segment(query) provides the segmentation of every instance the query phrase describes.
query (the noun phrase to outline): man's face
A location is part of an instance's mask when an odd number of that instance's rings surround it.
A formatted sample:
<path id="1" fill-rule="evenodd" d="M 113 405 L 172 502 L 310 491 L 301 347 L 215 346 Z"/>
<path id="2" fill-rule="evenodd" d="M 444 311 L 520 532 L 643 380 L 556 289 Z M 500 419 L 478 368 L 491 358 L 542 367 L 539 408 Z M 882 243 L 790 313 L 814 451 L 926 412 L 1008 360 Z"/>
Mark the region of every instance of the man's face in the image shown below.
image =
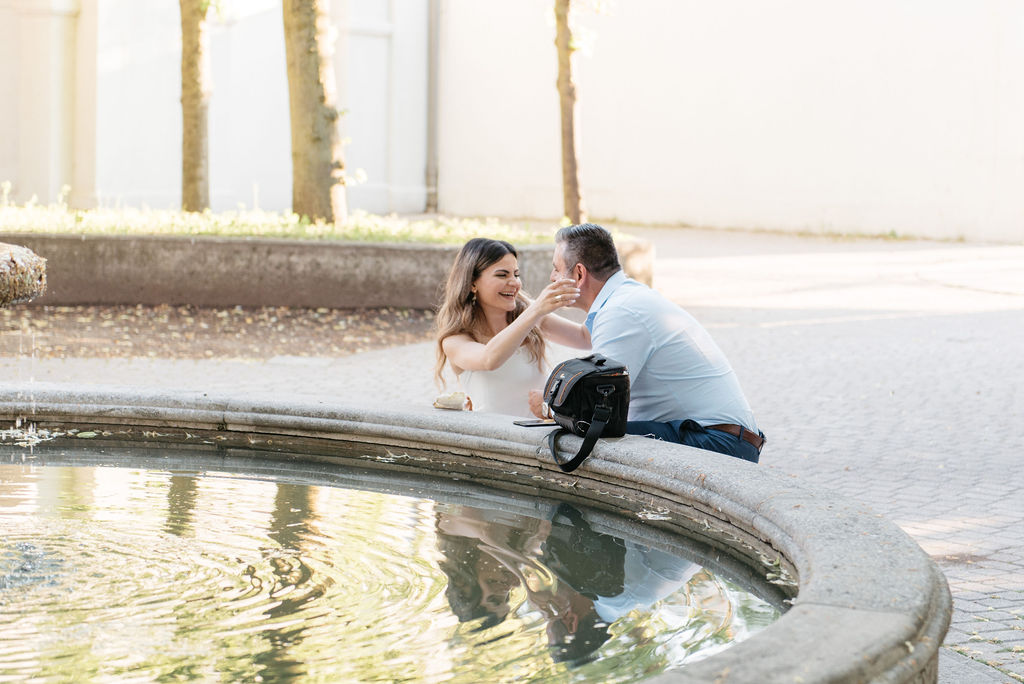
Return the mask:
<path id="1" fill-rule="evenodd" d="M 551 282 L 564 278 L 568 278 L 578 283 L 575 264 L 567 264 L 565 258 L 565 250 L 566 246 L 564 242 L 560 242 L 556 244 L 552 261 L 553 267 L 550 277 Z"/>

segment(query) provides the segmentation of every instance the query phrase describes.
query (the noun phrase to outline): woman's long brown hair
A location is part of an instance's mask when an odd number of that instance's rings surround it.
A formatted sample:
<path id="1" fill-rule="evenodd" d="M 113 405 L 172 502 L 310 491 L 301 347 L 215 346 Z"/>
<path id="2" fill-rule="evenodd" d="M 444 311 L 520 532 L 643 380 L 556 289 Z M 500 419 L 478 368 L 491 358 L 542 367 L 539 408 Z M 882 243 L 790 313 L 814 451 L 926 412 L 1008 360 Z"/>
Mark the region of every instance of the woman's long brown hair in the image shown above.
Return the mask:
<path id="1" fill-rule="evenodd" d="M 441 343 L 448 337 L 458 334 L 467 334 L 477 341 L 485 343 L 484 319 L 479 307 L 473 304 L 472 285 L 484 270 L 508 254 L 519 257 L 515 249 L 509 242 L 484 238 L 475 238 L 468 241 L 460 250 L 456 257 L 445 284 L 443 296 L 436 318 L 437 361 L 435 368 L 435 380 L 440 387 L 445 384 L 442 373 L 448 360 Z M 524 342 L 533 361 L 541 368 L 545 354 L 545 341 L 535 327 L 528 334 Z M 528 305 L 520 294 L 516 299 L 515 309 L 509 313 L 507 319 L 510 324 Z"/>

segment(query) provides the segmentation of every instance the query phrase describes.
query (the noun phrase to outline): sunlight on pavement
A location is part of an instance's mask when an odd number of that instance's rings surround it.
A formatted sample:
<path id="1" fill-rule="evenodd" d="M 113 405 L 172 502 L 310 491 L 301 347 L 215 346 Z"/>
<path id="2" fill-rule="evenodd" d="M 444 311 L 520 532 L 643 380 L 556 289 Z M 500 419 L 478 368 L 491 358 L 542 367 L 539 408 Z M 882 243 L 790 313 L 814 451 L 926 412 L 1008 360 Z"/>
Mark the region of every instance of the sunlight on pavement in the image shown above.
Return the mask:
<path id="1" fill-rule="evenodd" d="M 969 247 L 958 248 L 824 253 L 769 254 L 729 256 L 656 258 L 655 286 L 685 306 L 829 310 L 870 310 L 952 313 L 1024 309 L 1024 247 Z"/>

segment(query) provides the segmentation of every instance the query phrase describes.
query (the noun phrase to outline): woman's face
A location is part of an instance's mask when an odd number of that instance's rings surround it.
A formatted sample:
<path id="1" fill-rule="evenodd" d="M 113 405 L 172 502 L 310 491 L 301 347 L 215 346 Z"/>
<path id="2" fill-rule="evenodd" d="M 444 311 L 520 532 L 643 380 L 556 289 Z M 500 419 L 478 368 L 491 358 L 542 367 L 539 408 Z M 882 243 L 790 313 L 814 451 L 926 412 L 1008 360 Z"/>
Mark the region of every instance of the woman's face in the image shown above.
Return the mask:
<path id="1" fill-rule="evenodd" d="M 509 253 L 493 264 L 487 267 L 473 283 L 479 305 L 504 311 L 513 311 L 515 307 L 516 297 L 522 286 L 519 276 L 518 263 L 516 257 Z"/>
<path id="2" fill-rule="evenodd" d="M 502 619 L 506 617 L 510 610 L 509 600 L 512 589 L 519 584 L 515 575 L 486 553 L 482 556 L 477 568 L 477 579 L 482 592 L 481 603 L 491 613 Z"/>

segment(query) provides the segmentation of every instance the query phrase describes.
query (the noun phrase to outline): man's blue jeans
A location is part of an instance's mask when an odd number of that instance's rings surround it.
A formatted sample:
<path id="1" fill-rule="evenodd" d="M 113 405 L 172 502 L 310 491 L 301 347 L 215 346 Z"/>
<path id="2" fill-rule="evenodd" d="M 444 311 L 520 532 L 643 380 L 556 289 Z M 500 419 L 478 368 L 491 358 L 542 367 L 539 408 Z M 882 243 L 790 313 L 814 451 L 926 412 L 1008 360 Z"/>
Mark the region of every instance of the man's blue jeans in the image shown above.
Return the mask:
<path id="1" fill-rule="evenodd" d="M 737 436 L 722 431 L 707 429 L 692 420 L 676 420 L 667 422 L 655 421 L 627 421 L 626 434 L 639 435 L 722 453 L 755 463 L 759 461 L 759 452 L 753 445 Z"/>

